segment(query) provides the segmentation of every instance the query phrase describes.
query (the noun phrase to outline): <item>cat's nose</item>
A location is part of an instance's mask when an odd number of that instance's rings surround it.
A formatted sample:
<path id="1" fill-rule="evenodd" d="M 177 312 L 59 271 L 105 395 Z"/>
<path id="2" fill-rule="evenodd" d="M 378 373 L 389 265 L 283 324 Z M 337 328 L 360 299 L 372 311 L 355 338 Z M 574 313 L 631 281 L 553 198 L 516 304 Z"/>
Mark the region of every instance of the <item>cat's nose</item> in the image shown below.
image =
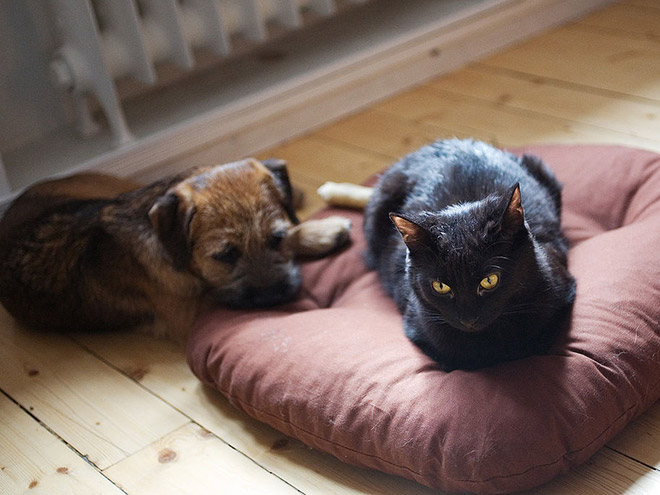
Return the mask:
<path id="1" fill-rule="evenodd" d="M 479 317 L 470 317 L 466 318 L 460 318 L 459 320 L 462 325 L 467 329 L 478 329 L 478 323 Z"/>

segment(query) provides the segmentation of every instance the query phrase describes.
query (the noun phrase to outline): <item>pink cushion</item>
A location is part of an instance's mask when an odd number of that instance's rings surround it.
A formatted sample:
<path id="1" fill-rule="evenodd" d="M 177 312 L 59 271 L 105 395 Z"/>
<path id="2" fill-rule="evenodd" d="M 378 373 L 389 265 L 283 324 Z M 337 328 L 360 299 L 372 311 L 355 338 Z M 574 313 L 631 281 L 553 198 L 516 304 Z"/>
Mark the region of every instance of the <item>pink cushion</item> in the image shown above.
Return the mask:
<path id="1" fill-rule="evenodd" d="M 360 213 L 326 209 L 320 216 L 339 213 L 353 217 L 354 246 L 338 255 L 304 265 L 303 295 L 294 303 L 273 310 L 242 312 L 218 309 L 201 317 L 191 335 L 188 352 L 190 366 L 202 381 L 220 390 L 237 408 L 310 445 L 348 462 L 404 476 L 443 490 L 489 493 L 521 490 L 536 486 L 588 459 L 629 422 L 660 397 L 660 178 L 660 155 L 616 146 L 539 146 L 517 151 L 541 155 L 564 184 L 564 227 L 572 244 L 568 265 L 577 280 L 577 296 L 570 326 L 548 355 L 537 356 L 476 371 L 443 372 L 403 335 L 401 316 L 381 288 L 376 274 L 365 269 L 361 256 L 364 249 Z"/>

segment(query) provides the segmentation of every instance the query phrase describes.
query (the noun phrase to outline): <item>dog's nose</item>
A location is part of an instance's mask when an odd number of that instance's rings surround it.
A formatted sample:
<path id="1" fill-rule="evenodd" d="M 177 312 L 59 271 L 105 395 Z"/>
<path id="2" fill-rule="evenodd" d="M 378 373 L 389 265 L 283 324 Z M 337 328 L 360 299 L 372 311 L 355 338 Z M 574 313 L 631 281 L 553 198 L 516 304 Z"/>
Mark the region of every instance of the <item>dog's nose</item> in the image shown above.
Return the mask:
<path id="1" fill-rule="evenodd" d="M 247 287 L 244 291 L 244 298 L 251 306 L 258 307 L 268 307 L 284 303 L 290 301 L 297 295 L 300 285 L 299 280 L 285 280 L 268 287 Z"/>

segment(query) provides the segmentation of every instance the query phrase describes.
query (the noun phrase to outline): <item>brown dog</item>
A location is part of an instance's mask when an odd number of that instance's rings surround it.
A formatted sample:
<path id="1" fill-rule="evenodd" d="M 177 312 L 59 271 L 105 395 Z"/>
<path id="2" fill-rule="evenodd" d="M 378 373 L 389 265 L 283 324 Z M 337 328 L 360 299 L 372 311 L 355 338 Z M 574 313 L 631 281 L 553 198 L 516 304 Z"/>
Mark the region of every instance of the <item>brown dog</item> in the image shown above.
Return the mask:
<path id="1" fill-rule="evenodd" d="M 144 326 L 179 340 L 183 338 L 206 295 L 221 303 L 241 307 L 269 306 L 293 299 L 300 286 L 299 268 L 295 263 L 296 256 L 323 256 L 349 241 L 350 222 L 340 217 L 298 223 L 293 209 L 291 188 L 284 162 L 248 160 L 199 169 L 141 187 L 135 182 L 97 174 L 82 174 L 34 185 L 13 202 L 0 223 L 0 301 L 16 319 L 31 327 L 60 330 L 89 330 Z"/>

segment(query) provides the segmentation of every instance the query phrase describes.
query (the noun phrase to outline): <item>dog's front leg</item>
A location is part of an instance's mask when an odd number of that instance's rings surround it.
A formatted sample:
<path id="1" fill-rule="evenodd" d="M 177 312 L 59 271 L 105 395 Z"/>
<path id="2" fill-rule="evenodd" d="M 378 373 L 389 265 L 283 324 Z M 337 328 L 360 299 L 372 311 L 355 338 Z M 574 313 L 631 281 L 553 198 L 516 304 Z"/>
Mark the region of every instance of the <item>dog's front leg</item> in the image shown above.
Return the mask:
<path id="1" fill-rule="evenodd" d="M 351 221 L 346 218 L 339 216 L 331 216 L 326 218 L 306 221 L 292 228 L 287 235 L 287 241 L 288 246 L 296 256 L 305 257 L 319 257 L 324 256 L 347 244 L 350 239 Z"/>

